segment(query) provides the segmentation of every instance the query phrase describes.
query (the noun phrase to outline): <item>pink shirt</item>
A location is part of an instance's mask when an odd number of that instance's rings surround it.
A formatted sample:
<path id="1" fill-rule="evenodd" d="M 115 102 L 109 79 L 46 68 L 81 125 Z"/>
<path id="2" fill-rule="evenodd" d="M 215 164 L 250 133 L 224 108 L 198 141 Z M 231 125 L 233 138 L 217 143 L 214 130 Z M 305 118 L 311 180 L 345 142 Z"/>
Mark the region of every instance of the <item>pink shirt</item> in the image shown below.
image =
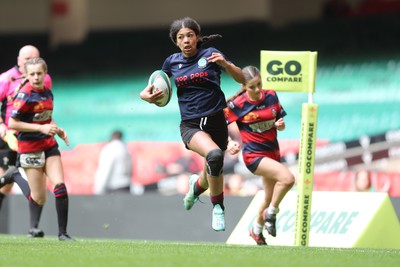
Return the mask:
<path id="1" fill-rule="evenodd" d="M 23 74 L 19 71 L 17 65 L 0 75 L 0 90 L 1 112 L 1 116 L 6 126 L 8 126 L 8 122 L 13 108 L 13 98 L 15 93 L 15 89 L 19 86 L 23 79 L 16 79 L 15 81 L 11 81 L 12 77 L 14 78 L 18 78 Z M 52 82 L 51 77 L 47 74 L 45 77 L 44 86 L 47 88 L 52 88 Z"/>

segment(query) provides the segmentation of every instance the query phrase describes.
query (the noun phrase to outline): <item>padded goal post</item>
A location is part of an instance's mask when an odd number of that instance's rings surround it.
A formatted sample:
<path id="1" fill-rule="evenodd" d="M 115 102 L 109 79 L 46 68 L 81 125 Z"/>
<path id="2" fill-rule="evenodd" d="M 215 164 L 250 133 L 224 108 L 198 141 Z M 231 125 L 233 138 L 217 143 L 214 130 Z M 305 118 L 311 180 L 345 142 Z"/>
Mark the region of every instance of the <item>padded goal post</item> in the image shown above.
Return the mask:
<path id="1" fill-rule="evenodd" d="M 302 104 L 301 127 L 299 153 L 297 187 L 297 201 L 295 229 L 295 245 L 300 246 L 308 246 L 309 242 L 310 225 L 311 215 L 315 151 L 318 111 L 318 105 L 313 103 L 313 94 L 315 90 L 317 62 L 317 52 L 305 51 L 269 51 L 263 50 L 261 53 L 261 65 L 260 69 L 263 85 L 263 87 L 277 91 L 292 92 L 303 92 L 309 94 L 308 103 Z"/>

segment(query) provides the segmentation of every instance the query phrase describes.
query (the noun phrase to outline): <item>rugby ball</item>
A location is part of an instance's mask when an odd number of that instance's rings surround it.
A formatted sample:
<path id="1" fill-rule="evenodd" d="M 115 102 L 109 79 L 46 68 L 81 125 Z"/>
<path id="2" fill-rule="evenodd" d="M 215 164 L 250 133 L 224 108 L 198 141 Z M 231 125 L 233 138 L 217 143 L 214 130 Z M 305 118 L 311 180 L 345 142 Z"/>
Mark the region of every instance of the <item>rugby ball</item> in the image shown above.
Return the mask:
<path id="1" fill-rule="evenodd" d="M 160 107 L 162 107 L 166 106 L 169 102 L 171 98 L 172 92 L 172 87 L 171 82 L 167 74 L 161 70 L 155 70 L 151 75 L 148 82 L 149 86 L 150 84 L 154 85 L 153 92 L 158 91 L 163 91 L 164 93 L 163 97 L 156 102 L 155 104 Z"/>

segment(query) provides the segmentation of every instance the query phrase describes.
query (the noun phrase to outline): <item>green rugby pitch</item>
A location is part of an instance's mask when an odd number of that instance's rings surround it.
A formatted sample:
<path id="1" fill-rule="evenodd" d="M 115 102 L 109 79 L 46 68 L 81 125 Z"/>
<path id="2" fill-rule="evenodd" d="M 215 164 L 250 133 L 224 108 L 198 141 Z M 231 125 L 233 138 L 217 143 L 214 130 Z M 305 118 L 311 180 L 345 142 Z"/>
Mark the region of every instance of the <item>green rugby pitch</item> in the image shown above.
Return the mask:
<path id="1" fill-rule="evenodd" d="M 302 266 L 306 267 L 321 266 L 326 267 L 330 266 L 373 267 L 380 266 L 391 267 L 400 266 L 400 250 L 320 248 L 314 247 L 254 246 L 229 245 L 222 243 L 208 243 L 157 241 L 133 240 L 89 239 L 77 238 L 77 242 L 59 242 L 56 237 L 49 236 L 42 239 L 31 239 L 24 236 L 6 235 L 2 234 L 0 238 L 0 267 L 23 267 L 28 266 L 33 267 L 38 266 L 42 267 L 53 266 L 61 267 L 68 266 L 78 267 L 125 266 L 161 267 L 227 266 L 231 267 L 258 266 L 283 266 L 287 267 Z"/>

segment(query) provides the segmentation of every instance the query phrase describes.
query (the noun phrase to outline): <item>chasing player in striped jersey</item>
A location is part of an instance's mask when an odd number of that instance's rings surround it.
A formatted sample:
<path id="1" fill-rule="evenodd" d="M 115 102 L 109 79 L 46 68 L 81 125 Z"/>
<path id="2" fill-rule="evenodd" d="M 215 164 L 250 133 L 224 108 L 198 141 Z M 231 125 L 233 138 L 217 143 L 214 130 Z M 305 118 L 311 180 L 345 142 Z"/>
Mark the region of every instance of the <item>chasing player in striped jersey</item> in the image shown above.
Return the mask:
<path id="1" fill-rule="evenodd" d="M 64 176 L 61 156 L 55 136 L 59 136 L 68 146 L 69 143 L 66 131 L 59 127 L 52 118 L 53 106 L 53 95 L 50 89 L 46 87 L 44 83 L 47 72 L 47 63 L 41 58 L 31 58 L 25 64 L 26 79 L 29 81 L 16 95 L 14 100 L 13 109 L 9 121 L 9 127 L 14 130 L 18 131 L 18 158 L 17 162 L 25 171 L 31 191 L 30 199 L 36 206 L 43 206 L 46 200 L 46 177 L 48 177 L 55 186 L 53 191 L 55 198 L 59 233 L 57 238 L 61 241 L 75 241 L 67 233 L 67 228 L 69 201 L 67 189 L 64 180 Z"/>
<path id="2" fill-rule="evenodd" d="M 35 46 L 29 45 L 24 45 L 19 51 L 17 59 L 17 65 L 8 70 L 0 75 L 0 94 L 1 108 L 0 131 L 0 177 L 0 208 L 1 208 L 4 197 L 11 192 L 14 181 L 18 184 L 26 198 L 29 200 L 30 220 L 30 229 L 28 235 L 30 237 L 44 237 L 44 232 L 38 228 L 40 218 L 42 211 L 42 206 L 35 205 L 30 199 L 30 190 L 28 184 L 18 171 L 15 170 L 17 155 L 17 142 L 15 132 L 8 128 L 8 123 L 13 107 L 13 99 L 16 91 L 24 81 L 25 75 L 24 65 L 27 60 L 40 56 L 40 52 Z M 52 81 L 48 73 L 45 77 L 45 86 L 51 88 Z"/>
<path id="3" fill-rule="evenodd" d="M 254 175 L 261 176 L 265 195 L 264 199 L 259 208 L 258 215 L 250 231 L 250 236 L 255 240 L 258 245 L 267 245 L 262 232 L 264 225 L 269 234 L 275 237 L 276 233 L 275 223 L 276 221 L 276 215 L 279 211 L 279 205 L 286 194 L 292 187 L 295 181 L 294 176 L 287 167 L 280 163 L 280 152 L 277 137 L 277 130 L 281 131 L 285 129 L 285 123 L 283 118 L 286 114 L 279 102 L 276 92 L 269 90 L 263 90 L 261 76 L 259 70 L 253 66 L 248 66 L 243 69 L 243 74 L 245 78 L 242 88 L 238 93 L 227 101 L 227 108 L 224 109 L 230 132 L 235 132 L 239 131 L 243 147 L 242 152 L 245 165 Z M 240 148 L 240 142 L 231 139 L 228 145 L 228 152 L 234 154 L 239 152 Z"/>

